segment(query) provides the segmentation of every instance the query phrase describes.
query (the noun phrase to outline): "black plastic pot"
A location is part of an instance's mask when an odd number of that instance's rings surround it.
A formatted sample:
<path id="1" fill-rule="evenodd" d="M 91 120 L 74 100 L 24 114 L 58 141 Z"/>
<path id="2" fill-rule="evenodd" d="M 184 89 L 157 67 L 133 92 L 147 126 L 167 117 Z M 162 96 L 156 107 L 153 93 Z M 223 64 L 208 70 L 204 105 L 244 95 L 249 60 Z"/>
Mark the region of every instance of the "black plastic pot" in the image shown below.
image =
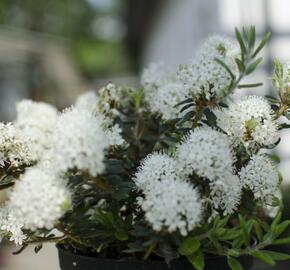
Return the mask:
<path id="1" fill-rule="evenodd" d="M 185 260 L 177 260 L 172 262 L 169 267 L 165 262 L 161 261 L 140 261 L 131 259 L 122 260 L 106 259 L 86 256 L 73 254 L 70 252 L 65 250 L 60 246 L 58 246 L 59 260 L 61 270 L 193 270 L 193 267 Z M 205 260 L 206 265 L 204 270 L 230 270 L 227 264 L 225 257 L 209 257 Z M 254 260 L 250 257 L 242 257 L 239 259 L 245 270 L 250 270 Z"/>

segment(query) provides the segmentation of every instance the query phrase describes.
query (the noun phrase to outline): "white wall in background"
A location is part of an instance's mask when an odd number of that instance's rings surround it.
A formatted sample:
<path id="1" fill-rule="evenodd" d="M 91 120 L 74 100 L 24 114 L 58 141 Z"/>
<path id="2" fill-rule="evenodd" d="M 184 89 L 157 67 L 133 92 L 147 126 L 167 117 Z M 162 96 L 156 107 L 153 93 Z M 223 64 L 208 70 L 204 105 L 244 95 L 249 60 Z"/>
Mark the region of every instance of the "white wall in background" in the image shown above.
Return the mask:
<path id="1" fill-rule="evenodd" d="M 197 0 L 184 0 L 180 1 L 172 0 L 168 0 L 161 6 L 158 18 L 154 18 L 156 21 L 149 36 L 149 38 L 144 50 L 143 61 L 144 66 L 151 62 L 157 62 L 161 61 L 175 68 L 178 64 L 188 62 L 191 57 L 193 57 L 195 49 L 202 39 L 215 32 L 219 32 L 220 28 L 219 26 L 218 1 L 214 0 L 205 0 L 201 1 Z"/>

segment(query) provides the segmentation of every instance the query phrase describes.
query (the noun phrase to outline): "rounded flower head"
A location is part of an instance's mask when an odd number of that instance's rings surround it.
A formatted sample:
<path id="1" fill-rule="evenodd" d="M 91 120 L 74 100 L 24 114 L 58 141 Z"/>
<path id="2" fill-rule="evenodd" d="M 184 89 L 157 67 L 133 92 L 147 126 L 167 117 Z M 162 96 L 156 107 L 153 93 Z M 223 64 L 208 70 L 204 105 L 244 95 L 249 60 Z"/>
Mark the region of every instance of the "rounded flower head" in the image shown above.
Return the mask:
<path id="1" fill-rule="evenodd" d="M 29 148 L 27 144 L 23 138 L 20 131 L 11 123 L 5 124 L 0 122 L 0 166 L 4 166 L 6 161 L 7 162 L 17 167 L 19 165 L 26 164 L 26 165 L 31 163 L 32 156 L 30 154 Z"/>
<path id="2" fill-rule="evenodd" d="M 232 165 L 234 161 L 234 157 L 230 146 L 230 142 L 226 135 L 207 127 L 202 127 L 190 132 L 185 138 L 183 142 L 178 146 L 177 153 L 177 158 L 180 172 L 186 175 L 190 175 L 195 173 L 201 177 L 205 177 L 212 181 L 228 172 L 232 172 Z"/>
<path id="3" fill-rule="evenodd" d="M 223 210 L 223 215 L 229 215 L 233 213 L 237 208 L 239 204 L 241 199 L 242 187 L 240 180 L 237 176 L 227 171 L 223 176 L 218 177 L 215 181 L 210 182 L 210 200 L 213 206 L 217 210 Z"/>
<path id="4" fill-rule="evenodd" d="M 188 91 L 189 95 L 196 96 L 204 95 L 207 99 L 211 99 L 213 97 L 222 97 L 227 95 L 227 90 L 231 82 L 231 78 L 229 74 L 225 69 L 225 68 L 215 61 L 216 58 L 221 60 L 228 65 L 233 73 L 237 72 L 237 68 L 234 61 L 234 57 L 238 54 L 237 45 L 232 40 L 219 36 L 212 36 L 207 39 L 201 47 L 193 61 L 190 65 L 181 65 L 178 74 L 180 80 Z"/>
<path id="5" fill-rule="evenodd" d="M 145 198 L 140 198 L 138 202 L 145 214 L 145 218 L 152 226 L 155 231 L 160 231 L 165 228 L 169 232 L 179 231 L 184 236 L 193 229 L 200 223 L 202 216 L 202 205 L 197 191 L 188 183 L 178 179 L 167 178 L 165 181 L 156 181 L 155 185 L 145 194 Z"/>
<path id="6" fill-rule="evenodd" d="M 96 111 L 97 101 L 98 103 L 98 97 L 95 91 L 88 91 L 81 95 L 80 95 L 76 101 L 75 106 L 78 110 L 85 110 L 90 112 L 93 113 Z"/>
<path id="7" fill-rule="evenodd" d="M 149 190 L 155 186 L 156 182 L 164 181 L 169 178 L 174 180 L 176 177 L 176 171 L 177 165 L 175 159 L 165 154 L 159 153 L 154 153 L 147 156 L 141 163 L 140 167 L 139 167 L 134 179 L 136 186 L 145 193 Z"/>
<path id="8" fill-rule="evenodd" d="M 278 192 L 279 186 L 279 176 L 277 170 L 268 157 L 264 155 L 254 155 L 249 162 L 239 173 L 242 185 L 246 188 L 250 189 L 253 193 L 254 197 L 259 200 L 266 204 L 271 204 L 274 196 Z"/>
<path id="9" fill-rule="evenodd" d="M 19 129 L 24 139 L 27 143 L 29 147 L 30 152 L 34 161 L 40 160 L 44 152 L 51 147 L 52 141 L 52 135 L 55 128 L 56 121 L 57 117 L 57 110 L 52 106 L 48 104 L 41 102 L 34 102 L 30 100 L 23 100 L 17 104 L 17 118 L 15 122 L 15 126 Z"/>
<path id="10" fill-rule="evenodd" d="M 27 170 L 16 183 L 10 195 L 8 205 L 11 210 L 12 208 L 16 218 L 24 223 L 24 228 L 32 230 L 47 228 L 45 229 L 52 229 L 57 220 L 62 217 L 67 207 L 68 201 L 70 201 L 70 194 L 65 186 L 64 180 L 63 182 L 55 175 L 42 168 L 35 167 Z"/>
<path id="11" fill-rule="evenodd" d="M 144 69 L 144 70 L 141 77 L 141 83 L 145 90 L 150 90 L 158 88 L 166 84 L 170 81 L 172 81 L 172 77 L 174 77 L 174 76 L 170 70 L 170 69 L 166 67 L 163 63 L 151 63 L 148 68 Z"/>
<path id="12" fill-rule="evenodd" d="M 184 86 L 179 82 L 169 82 L 156 90 L 156 92 L 151 92 L 147 93 L 146 98 L 150 107 L 151 112 L 159 114 L 165 120 L 175 119 L 180 116 L 180 107 L 174 107 L 179 103 L 187 98 L 186 92 Z"/>
<path id="13" fill-rule="evenodd" d="M 221 110 L 216 113 L 217 117 L 217 122 L 220 127 L 229 135 L 236 141 L 241 141 L 247 145 L 251 145 L 252 143 L 256 143 L 260 145 L 270 145 L 275 143 L 278 139 L 278 126 L 277 122 L 273 118 L 273 113 L 269 104 L 264 98 L 256 96 L 249 96 L 237 103 L 230 103 L 229 108 Z"/>
<path id="14" fill-rule="evenodd" d="M 176 74 L 172 73 L 169 69 L 166 69 L 164 65 L 159 63 L 160 64 L 151 64 L 148 69 L 145 70 L 142 76 L 141 82 L 144 88 L 145 98 L 148 104 L 150 111 L 154 113 L 159 114 L 164 120 L 168 120 L 177 118 L 180 114 L 180 108 L 174 107 L 179 103 L 187 98 L 187 91 L 183 86 L 178 80 Z"/>
<path id="15" fill-rule="evenodd" d="M 89 172 L 93 176 L 95 176 L 103 171 L 104 167 L 103 161 L 104 157 L 104 151 L 108 144 L 105 134 L 100 125 L 101 125 L 100 119 L 85 111 L 74 109 L 68 109 L 60 115 L 56 125 L 56 128 L 54 136 L 54 144 L 48 155 L 52 160 L 55 165 L 55 169 L 63 173 L 70 169 L 76 169 Z"/>

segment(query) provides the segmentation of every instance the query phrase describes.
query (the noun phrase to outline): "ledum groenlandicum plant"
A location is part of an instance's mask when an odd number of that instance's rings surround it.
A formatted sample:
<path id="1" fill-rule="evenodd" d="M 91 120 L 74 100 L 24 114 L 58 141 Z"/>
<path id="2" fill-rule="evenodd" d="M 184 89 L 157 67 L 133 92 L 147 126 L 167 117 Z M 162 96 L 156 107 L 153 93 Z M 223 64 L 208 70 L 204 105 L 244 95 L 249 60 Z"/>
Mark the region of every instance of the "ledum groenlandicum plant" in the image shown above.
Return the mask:
<path id="1" fill-rule="evenodd" d="M 243 96 L 243 88 L 258 87 L 260 83 L 244 84 L 244 78 L 253 73 L 262 60 L 258 55 L 270 37 L 269 32 L 257 43 L 254 27 L 236 30 L 236 40 L 213 35 L 204 42 L 189 65 L 180 65 L 177 71 L 168 70 L 163 64 L 152 64 L 142 75 L 140 88 L 120 87 L 110 84 L 96 92 L 89 92 L 79 97 L 74 105 L 60 113 L 52 106 L 44 103 L 25 100 L 17 104 L 17 117 L 13 123 L 0 123 L 0 136 L 1 189 L 7 189 L 8 198 L 2 206 L 0 213 L 0 223 L 1 235 L 20 246 L 20 251 L 32 243 L 38 252 L 44 243 L 53 242 L 74 253 L 117 259 L 129 257 L 141 260 L 165 259 L 169 263 L 174 259 L 187 258 L 196 270 L 202 270 L 206 262 L 205 258 L 212 255 L 227 256 L 230 267 L 234 270 L 242 269 L 237 257 L 244 255 L 251 255 L 273 266 L 277 260 L 290 259 L 289 255 L 270 251 L 269 246 L 290 243 L 290 238 L 281 237 L 290 221 L 281 221 L 282 206 L 279 191 L 281 176 L 277 167 L 277 157 L 273 156 L 271 151 L 279 142 L 279 131 L 287 126 L 290 103 L 290 67 L 276 60 L 273 81 L 276 97 Z M 241 99 L 234 98 L 237 91 L 242 95 Z"/>

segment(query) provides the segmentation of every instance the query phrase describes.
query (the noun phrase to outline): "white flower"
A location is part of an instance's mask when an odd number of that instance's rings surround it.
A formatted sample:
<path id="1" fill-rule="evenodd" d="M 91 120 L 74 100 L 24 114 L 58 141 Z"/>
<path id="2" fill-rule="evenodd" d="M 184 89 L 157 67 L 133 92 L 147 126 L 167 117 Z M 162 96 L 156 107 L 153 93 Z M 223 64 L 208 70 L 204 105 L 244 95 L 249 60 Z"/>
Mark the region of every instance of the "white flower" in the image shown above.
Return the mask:
<path id="1" fill-rule="evenodd" d="M 0 166 L 4 166 L 6 161 L 7 162 L 15 166 L 26 164 L 30 164 L 32 157 L 31 157 L 27 143 L 24 141 L 22 136 L 19 130 L 15 128 L 15 126 L 11 123 L 3 124 L 5 123 L 0 123 Z"/>
<path id="2" fill-rule="evenodd" d="M 159 182 L 168 179 L 168 178 L 173 179 L 177 178 L 176 172 L 177 166 L 175 159 L 165 154 L 159 153 L 154 153 L 148 155 L 141 163 L 140 167 L 135 175 L 134 181 L 137 187 L 146 193 L 150 189 L 155 186 L 156 182 Z"/>
<path id="3" fill-rule="evenodd" d="M 47 228 L 45 229 L 52 229 L 54 225 L 62 216 L 68 208 L 70 200 L 70 194 L 65 185 L 65 181 L 59 178 L 52 172 L 40 167 L 29 168 L 21 177 L 19 181 L 16 182 L 12 192 L 10 194 L 8 205 L 10 209 L 13 209 L 14 214 L 18 220 L 24 221 L 24 228 L 32 230 Z"/>
<path id="4" fill-rule="evenodd" d="M 113 146 L 113 145 L 117 146 L 122 145 L 126 142 L 125 141 L 122 137 L 121 132 L 122 134 L 122 131 L 118 124 L 116 124 L 111 127 L 107 128 L 104 128 L 104 131 L 106 135 L 108 142 L 108 144 Z"/>
<path id="5" fill-rule="evenodd" d="M 234 61 L 234 57 L 238 54 L 237 45 L 232 40 L 219 36 L 213 36 L 208 38 L 201 47 L 193 61 L 190 65 L 181 65 L 178 74 L 180 80 L 189 93 L 193 96 L 197 96 L 203 95 L 208 99 L 216 97 L 222 97 L 228 95 L 227 90 L 231 82 L 231 78 L 229 74 L 225 69 L 225 68 L 215 61 L 216 58 L 221 60 L 228 65 L 233 73 L 237 74 L 237 68 Z"/>
<path id="6" fill-rule="evenodd" d="M 271 204 L 273 197 L 277 192 L 279 188 L 279 176 L 277 170 L 268 157 L 264 155 L 254 155 L 246 166 L 242 168 L 239 173 L 242 184 L 245 188 L 249 188 L 252 191 L 255 198 L 260 200 L 266 204 Z"/>
<path id="7" fill-rule="evenodd" d="M 81 95 L 80 95 L 76 101 L 75 106 L 78 110 L 86 110 L 93 113 L 97 110 L 96 109 L 98 101 L 98 97 L 95 91 L 88 91 Z"/>
<path id="8" fill-rule="evenodd" d="M 161 115 L 164 120 L 168 120 L 176 118 L 180 116 L 180 107 L 174 107 L 179 103 L 187 98 L 187 94 L 183 85 L 179 82 L 168 82 L 162 86 L 157 89 L 156 92 L 151 92 L 145 93 L 147 100 L 151 110 L 151 112 L 156 113 Z"/>
<path id="9" fill-rule="evenodd" d="M 145 218 L 152 226 L 155 231 L 160 231 L 165 228 L 169 232 L 174 232 L 178 230 L 184 236 L 193 229 L 200 223 L 202 215 L 202 205 L 197 190 L 190 184 L 179 179 L 166 178 L 168 179 L 161 181 L 156 181 L 154 186 L 145 194 L 145 198 L 140 198 L 138 202 L 145 214 Z"/>
<path id="10" fill-rule="evenodd" d="M 23 233 L 24 223 L 22 219 L 17 218 L 13 210 L 6 206 L 0 208 L 0 233 L 2 237 L 4 236 L 8 236 L 10 241 L 14 242 L 17 245 L 22 245 L 25 240 L 28 237 Z"/>
<path id="11" fill-rule="evenodd" d="M 118 124 L 114 124 L 114 117 L 120 113 L 114 108 L 110 108 L 110 104 L 115 102 L 119 102 L 119 94 L 117 94 L 117 88 L 113 84 L 109 84 L 100 90 L 100 97 L 93 91 L 89 91 L 80 96 L 77 100 L 75 104 L 75 108 L 80 111 L 82 110 L 86 111 L 91 114 L 97 116 L 101 122 L 101 126 L 105 133 L 108 141 L 109 145 L 123 145 L 125 142 L 121 135 L 122 131 Z"/>
<path id="12" fill-rule="evenodd" d="M 65 172 L 70 169 L 75 169 L 87 171 L 93 176 L 95 176 L 103 171 L 104 167 L 103 161 L 104 157 L 104 151 L 108 144 L 105 134 L 101 127 L 100 119 L 85 111 L 72 108 L 66 110 L 60 115 L 56 125 L 56 129 L 54 135 L 54 143 L 48 155 L 54 164 L 55 164 L 54 169 L 64 173 Z"/>
<path id="13" fill-rule="evenodd" d="M 166 84 L 171 81 L 174 77 L 174 75 L 171 70 L 162 63 L 151 63 L 148 68 L 144 69 L 144 70 L 141 76 L 141 84 L 146 90 L 147 91 L 151 91 L 155 88 L 156 89 Z"/>
<path id="14" fill-rule="evenodd" d="M 216 210 L 222 209 L 224 215 L 232 214 L 237 208 L 240 202 L 241 198 L 242 187 L 240 181 L 239 177 L 231 173 L 227 172 L 222 176 L 217 178 L 217 180 L 210 182 L 210 200 Z"/>
<path id="15" fill-rule="evenodd" d="M 26 141 L 29 146 L 30 152 L 34 161 L 40 160 L 44 152 L 51 147 L 52 141 L 52 135 L 55 128 L 56 121 L 57 117 L 57 110 L 52 106 L 48 104 L 41 102 L 34 102 L 30 100 L 23 100 L 17 104 L 17 118 L 15 122 L 15 126 L 20 130 L 22 135 Z"/>
<path id="16" fill-rule="evenodd" d="M 188 175 L 195 173 L 201 177 L 205 177 L 212 181 L 228 172 L 232 172 L 233 168 L 232 165 L 234 161 L 234 157 L 232 151 L 230 141 L 227 136 L 219 132 L 208 127 L 202 127 L 190 132 L 185 138 L 183 142 L 178 147 L 176 153 L 180 172 L 183 174 Z"/>
<path id="17" fill-rule="evenodd" d="M 187 98 L 187 92 L 183 85 L 179 82 L 176 75 L 168 69 L 161 63 L 152 63 L 148 68 L 144 70 L 141 80 L 141 84 L 142 84 L 144 88 L 145 98 L 149 106 L 151 112 L 161 115 L 162 119 L 167 120 L 177 118 L 180 114 L 180 108 L 175 106 L 179 103 Z"/>
<path id="18" fill-rule="evenodd" d="M 97 107 L 96 108 L 96 113 L 104 116 L 107 123 L 108 122 L 114 121 L 112 120 L 119 115 L 119 112 L 117 108 L 120 101 L 121 97 L 120 89 L 115 86 L 114 84 L 110 83 L 104 87 L 100 89 L 98 94 L 99 94 Z"/>
<path id="19" fill-rule="evenodd" d="M 269 104 L 263 97 L 255 96 L 248 96 L 237 103 L 231 103 L 228 108 L 216 112 L 218 125 L 229 135 L 235 140 L 233 141 L 239 141 L 243 142 L 246 146 L 250 146 L 254 143 L 261 145 L 271 145 L 275 143 L 278 139 L 278 126 L 277 122 L 273 118 L 273 112 Z"/>

